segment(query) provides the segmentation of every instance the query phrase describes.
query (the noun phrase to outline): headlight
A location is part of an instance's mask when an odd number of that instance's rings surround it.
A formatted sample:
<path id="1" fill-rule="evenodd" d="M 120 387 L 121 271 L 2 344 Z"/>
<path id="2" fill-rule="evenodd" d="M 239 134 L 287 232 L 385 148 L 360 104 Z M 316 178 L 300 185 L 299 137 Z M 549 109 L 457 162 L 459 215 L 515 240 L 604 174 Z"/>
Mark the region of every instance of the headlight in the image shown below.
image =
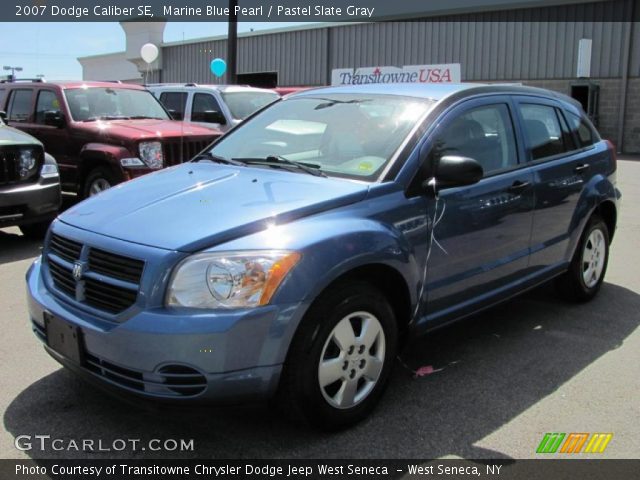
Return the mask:
<path id="1" fill-rule="evenodd" d="M 167 305 L 198 308 L 233 308 L 254 307 L 268 304 L 276 290 L 289 272 L 297 263 L 302 256 L 297 252 L 279 251 L 254 251 L 252 252 L 232 252 L 196 254 L 184 260 L 174 271 L 167 294 Z"/>
<path id="2" fill-rule="evenodd" d="M 151 168 L 158 169 L 163 168 L 163 157 L 162 146 L 161 142 L 155 141 L 151 142 L 141 142 L 139 145 L 139 152 L 140 158 L 145 164 Z"/>
<path id="3" fill-rule="evenodd" d="M 58 177 L 59 173 L 58 168 L 56 164 L 44 164 L 41 169 L 40 174 L 41 177 L 45 178 L 49 178 Z"/>
<path id="4" fill-rule="evenodd" d="M 31 177 L 36 170 L 37 162 L 36 158 L 32 149 L 23 149 L 19 151 L 19 174 L 21 179 L 25 179 Z"/>

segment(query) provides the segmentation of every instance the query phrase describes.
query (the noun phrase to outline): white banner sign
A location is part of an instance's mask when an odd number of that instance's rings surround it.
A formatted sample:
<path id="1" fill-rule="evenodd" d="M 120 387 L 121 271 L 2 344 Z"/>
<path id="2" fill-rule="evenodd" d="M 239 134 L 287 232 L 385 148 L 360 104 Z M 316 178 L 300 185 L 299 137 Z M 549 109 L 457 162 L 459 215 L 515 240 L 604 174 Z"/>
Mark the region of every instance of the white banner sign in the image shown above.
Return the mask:
<path id="1" fill-rule="evenodd" d="M 410 65 L 402 67 L 382 66 L 384 67 L 365 67 L 354 69 L 350 68 L 332 69 L 332 85 L 355 85 L 377 83 L 457 83 L 461 81 L 461 68 L 459 63 L 453 64 L 417 65 Z"/>

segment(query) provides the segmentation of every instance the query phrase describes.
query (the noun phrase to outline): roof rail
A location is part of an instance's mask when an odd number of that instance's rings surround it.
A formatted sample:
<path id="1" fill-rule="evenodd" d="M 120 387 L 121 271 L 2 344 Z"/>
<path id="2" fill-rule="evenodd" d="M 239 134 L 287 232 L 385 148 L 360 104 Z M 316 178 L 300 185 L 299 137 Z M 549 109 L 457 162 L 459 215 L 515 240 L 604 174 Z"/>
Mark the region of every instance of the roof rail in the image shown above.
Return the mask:
<path id="1" fill-rule="evenodd" d="M 38 78 L 10 79 L 4 79 L 0 80 L 0 83 L 32 83 L 46 83 L 46 79 L 39 77 Z"/>
<path id="2" fill-rule="evenodd" d="M 196 87 L 199 85 L 196 83 L 186 83 L 175 82 L 171 83 L 147 83 L 142 86 L 150 86 L 154 87 L 156 86 L 160 87 L 165 86 L 172 86 L 174 87 L 179 86 L 192 87 Z"/>

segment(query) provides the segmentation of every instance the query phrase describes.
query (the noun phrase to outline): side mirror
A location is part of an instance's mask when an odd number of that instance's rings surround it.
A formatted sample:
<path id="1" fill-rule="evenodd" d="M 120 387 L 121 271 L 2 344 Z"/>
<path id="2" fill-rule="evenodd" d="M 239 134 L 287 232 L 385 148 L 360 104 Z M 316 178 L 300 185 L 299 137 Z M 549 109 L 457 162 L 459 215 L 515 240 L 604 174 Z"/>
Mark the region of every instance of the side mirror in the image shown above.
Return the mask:
<path id="1" fill-rule="evenodd" d="M 7 116 L 6 112 L 1 110 L 0 111 L 0 119 L 5 122 L 6 122 Z"/>
<path id="2" fill-rule="evenodd" d="M 436 184 L 439 189 L 463 186 L 474 184 L 481 180 L 484 174 L 482 166 L 474 159 L 468 157 L 447 155 L 440 158 L 435 170 L 435 174 Z"/>
<path id="3" fill-rule="evenodd" d="M 184 119 L 184 117 L 183 113 L 176 110 L 171 110 L 171 108 L 168 112 L 170 116 L 173 120 L 177 120 L 180 121 Z"/>
<path id="4" fill-rule="evenodd" d="M 62 113 L 57 110 L 52 111 L 44 111 L 44 124 L 50 126 L 61 128 L 64 126 L 64 117 Z"/>
<path id="5" fill-rule="evenodd" d="M 192 121 L 198 121 L 207 123 L 226 124 L 226 120 L 223 114 L 216 110 L 208 110 L 199 114 L 197 120 L 192 117 Z"/>

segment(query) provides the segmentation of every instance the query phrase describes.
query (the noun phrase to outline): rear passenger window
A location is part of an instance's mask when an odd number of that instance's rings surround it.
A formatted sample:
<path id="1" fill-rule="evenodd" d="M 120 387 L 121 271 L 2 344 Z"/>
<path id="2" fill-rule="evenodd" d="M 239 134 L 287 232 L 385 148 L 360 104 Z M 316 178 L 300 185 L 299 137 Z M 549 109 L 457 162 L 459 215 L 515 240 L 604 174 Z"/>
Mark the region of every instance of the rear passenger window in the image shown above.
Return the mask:
<path id="1" fill-rule="evenodd" d="M 566 116 L 569 122 L 571 129 L 577 138 L 579 143 L 579 147 L 584 147 L 592 145 L 597 141 L 597 139 L 591 127 L 587 123 L 584 119 L 568 111 Z"/>
<path id="2" fill-rule="evenodd" d="M 437 138 L 435 147 L 431 154 L 434 160 L 446 155 L 458 155 L 472 158 L 478 161 L 483 168 L 485 175 L 512 167 L 518 164 L 513 126 L 507 104 L 496 104 L 479 107 L 469 110 L 453 120 Z"/>
<path id="3" fill-rule="evenodd" d="M 31 112 L 31 101 L 33 93 L 33 90 L 27 89 L 18 89 L 12 91 L 10 98 L 8 117 L 9 120 L 15 122 L 25 122 L 29 120 Z"/>
<path id="4" fill-rule="evenodd" d="M 523 119 L 523 125 L 528 145 L 531 151 L 532 160 L 536 160 L 564 153 L 570 149 L 567 143 L 566 135 L 563 134 L 555 108 L 550 106 L 531 104 L 521 104 L 519 108 Z"/>
<path id="5" fill-rule="evenodd" d="M 174 111 L 180 116 L 173 119 L 183 119 L 184 117 L 188 93 L 184 92 L 163 92 L 160 96 L 160 101 L 164 106 L 168 110 L 173 114 Z"/>

